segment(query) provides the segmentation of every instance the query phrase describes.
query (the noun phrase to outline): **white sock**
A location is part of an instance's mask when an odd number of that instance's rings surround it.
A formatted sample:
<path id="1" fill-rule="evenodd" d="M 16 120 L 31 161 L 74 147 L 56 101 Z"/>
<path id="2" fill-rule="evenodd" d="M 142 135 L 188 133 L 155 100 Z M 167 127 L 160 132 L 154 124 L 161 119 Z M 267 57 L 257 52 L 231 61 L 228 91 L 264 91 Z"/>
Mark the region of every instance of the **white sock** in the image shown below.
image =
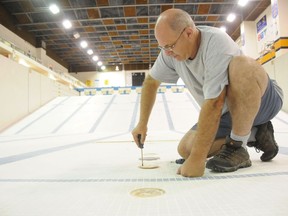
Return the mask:
<path id="1" fill-rule="evenodd" d="M 250 136 L 248 140 L 248 142 L 252 142 L 256 141 L 256 140 L 255 136 L 258 130 L 258 128 L 256 127 L 252 127 Z"/>
<path id="2" fill-rule="evenodd" d="M 236 141 L 240 141 L 242 142 L 242 146 L 246 149 L 248 147 L 246 146 L 251 133 L 251 132 L 247 135 L 243 136 L 235 135 L 232 130 L 230 137 L 232 139 Z"/>

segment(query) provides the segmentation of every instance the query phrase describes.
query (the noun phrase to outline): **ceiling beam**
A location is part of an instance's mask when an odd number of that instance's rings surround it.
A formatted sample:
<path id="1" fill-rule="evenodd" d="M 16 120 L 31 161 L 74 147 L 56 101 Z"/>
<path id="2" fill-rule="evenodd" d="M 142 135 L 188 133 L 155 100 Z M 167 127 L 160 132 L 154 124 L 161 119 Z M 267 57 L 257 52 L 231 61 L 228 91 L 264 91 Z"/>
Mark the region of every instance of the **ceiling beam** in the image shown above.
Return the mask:
<path id="1" fill-rule="evenodd" d="M 139 7 L 155 6 L 158 4 L 133 4 L 131 5 L 115 5 L 103 6 L 83 7 L 63 7 L 59 6 L 61 11 L 65 12 L 66 11 L 86 10 L 93 9 L 102 9 L 115 8 L 119 8 L 119 6 L 124 8 L 125 7 L 132 7 L 130 6 Z M 218 1 L 218 2 L 211 1 L 207 2 L 193 2 L 185 3 L 187 5 L 233 5 L 237 4 L 238 3 L 234 0 L 230 0 L 229 2 Z M 11 14 L 13 15 L 21 15 L 29 13 L 33 14 L 34 13 L 41 13 L 49 11 L 49 7 L 38 10 L 33 11 L 17 12 Z M 182 6 L 184 3 L 161 3 L 161 6 Z M 19 0 L 4 0 L 3 3 L 19 2 Z M 260 0 L 253 0 L 256 1 L 262 1 Z"/>

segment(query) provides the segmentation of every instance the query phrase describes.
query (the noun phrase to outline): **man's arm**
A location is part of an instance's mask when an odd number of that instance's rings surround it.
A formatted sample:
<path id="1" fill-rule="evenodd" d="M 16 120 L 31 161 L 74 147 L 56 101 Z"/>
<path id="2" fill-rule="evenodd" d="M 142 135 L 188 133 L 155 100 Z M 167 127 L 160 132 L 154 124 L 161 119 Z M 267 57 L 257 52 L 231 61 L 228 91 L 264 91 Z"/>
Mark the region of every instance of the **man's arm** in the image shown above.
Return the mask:
<path id="1" fill-rule="evenodd" d="M 209 151 L 213 143 L 218 129 L 222 111 L 223 106 L 225 101 L 226 93 L 226 86 L 221 93 L 217 98 L 213 99 L 206 100 L 202 106 L 198 122 L 196 135 L 195 136 L 189 157 L 187 158 L 182 167 L 178 171 L 181 175 L 189 177 L 195 177 L 204 175 L 205 166 L 205 162 Z"/>
<path id="2" fill-rule="evenodd" d="M 132 133 L 134 140 L 137 145 L 139 145 L 138 136 L 138 134 L 141 134 L 141 143 L 144 143 L 146 136 L 147 130 L 147 126 L 150 115 L 155 102 L 158 87 L 160 86 L 161 82 L 158 81 L 154 79 L 149 75 L 148 74 L 143 83 L 141 94 L 140 116 L 140 117 L 139 121 L 137 125 L 133 130 Z"/>

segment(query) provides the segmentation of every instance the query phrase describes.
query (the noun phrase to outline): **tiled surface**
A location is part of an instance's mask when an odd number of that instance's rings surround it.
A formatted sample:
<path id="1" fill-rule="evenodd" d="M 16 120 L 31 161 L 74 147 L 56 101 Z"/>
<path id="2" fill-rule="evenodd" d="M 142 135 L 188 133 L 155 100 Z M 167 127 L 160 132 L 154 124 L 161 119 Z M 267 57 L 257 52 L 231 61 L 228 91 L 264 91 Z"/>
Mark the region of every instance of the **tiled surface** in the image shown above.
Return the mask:
<path id="1" fill-rule="evenodd" d="M 275 135 L 280 147 L 280 152 L 272 162 L 262 163 L 254 149 L 248 149 L 254 166 L 231 173 L 214 173 L 206 170 L 204 176 L 199 178 L 184 178 L 176 174 L 178 166 L 174 161 L 179 158 L 176 149 L 179 140 L 197 117 L 198 108 L 193 106 L 193 102 L 187 93 L 174 93 L 159 94 L 152 114 L 147 141 L 144 150 L 144 154 L 155 154 L 161 158 L 155 161 L 144 161 L 145 164 L 157 164 L 159 169 L 147 170 L 139 169 L 140 161 L 140 151 L 132 141 L 130 131 L 134 126 L 139 116 L 139 95 L 135 94 L 125 95 L 99 95 L 92 97 L 62 97 L 56 99 L 4 132 L 0 136 L 0 216 L 90 216 L 101 215 L 106 216 L 165 215 L 217 215 L 286 216 L 288 211 L 287 201 L 288 197 L 288 146 L 286 142 L 288 135 L 288 119 L 287 114 L 281 113 L 273 120 Z M 159 188 L 165 190 L 165 195 L 151 198 L 136 198 L 129 193 L 136 188 Z"/>

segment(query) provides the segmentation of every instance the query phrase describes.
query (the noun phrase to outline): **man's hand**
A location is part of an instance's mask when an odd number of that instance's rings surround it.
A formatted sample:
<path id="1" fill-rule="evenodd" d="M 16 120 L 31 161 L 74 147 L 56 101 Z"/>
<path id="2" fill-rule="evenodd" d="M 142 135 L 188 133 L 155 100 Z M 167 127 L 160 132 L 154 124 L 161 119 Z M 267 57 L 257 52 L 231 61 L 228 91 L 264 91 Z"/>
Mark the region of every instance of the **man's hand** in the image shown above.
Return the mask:
<path id="1" fill-rule="evenodd" d="M 146 142 L 145 141 L 147 134 L 147 126 L 142 126 L 138 124 L 132 131 L 132 133 L 131 131 L 134 140 L 138 147 L 139 147 L 139 145 L 141 142 L 142 144 Z M 141 140 L 139 144 L 139 142 L 138 136 L 141 135 Z"/>
<path id="2" fill-rule="evenodd" d="M 147 132 L 147 126 L 150 114 L 154 105 L 155 100 L 156 98 L 157 90 L 161 83 L 161 82 L 158 81 L 154 79 L 148 74 L 145 79 L 143 83 L 141 94 L 140 111 L 140 115 L 139 122 L 135 128 L 134 130 L 133 128 L 132 135 L 134 140 L 138 147 L 139 147 L 140 142 L 139 144 L 138 136 L 141 135 L 141 143 L 144 143 L 146 138 Z"/>
<path id="3" fill-rule="evenodd" d="M 203 176 L 205 168 L 205 161 L 207 160 L 193 160 L 190 155 L 185 161 L 182 166 L 179 167 L 177 174 L 181 175 L 185 177 L 198 177 Z"/>

